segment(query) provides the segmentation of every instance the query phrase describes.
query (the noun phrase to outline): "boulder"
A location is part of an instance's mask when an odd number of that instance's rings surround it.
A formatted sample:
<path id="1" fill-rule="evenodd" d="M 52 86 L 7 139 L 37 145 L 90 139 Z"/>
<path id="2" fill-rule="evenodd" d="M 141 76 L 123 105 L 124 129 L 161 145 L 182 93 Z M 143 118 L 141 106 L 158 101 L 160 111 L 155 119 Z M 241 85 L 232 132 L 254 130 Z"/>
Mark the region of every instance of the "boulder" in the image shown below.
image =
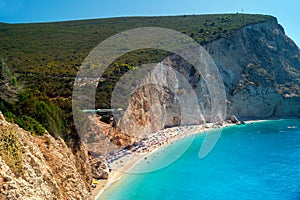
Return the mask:
<path id="1" fill-rule="evenodd" d="M 108 179 L 109 174 L 107 173 L 109 172 L 104 171 L 101 178 L 104 179 Z"/>
<path id="2" fill-rule="evenodd" d="M 231 115 L 230 119 L 232 123 L 238 123 L 239 121 L 235 115 Z"/>
<path id="3" fill-rule="evenodd" d="M 0 112 L 0 119 L 1 121 L 5 121 L 5 117 L 3 115 L 1 111 Z"/>
<path id="4" fill-rule="evenodd" d="M 108 179 L 108 172 L 105 171 L 106 169 L 105 165 L 100 161 L 99 161 L 95 163 L 94 162 L 91 166 L 92 176 L 94 179 Z"/>

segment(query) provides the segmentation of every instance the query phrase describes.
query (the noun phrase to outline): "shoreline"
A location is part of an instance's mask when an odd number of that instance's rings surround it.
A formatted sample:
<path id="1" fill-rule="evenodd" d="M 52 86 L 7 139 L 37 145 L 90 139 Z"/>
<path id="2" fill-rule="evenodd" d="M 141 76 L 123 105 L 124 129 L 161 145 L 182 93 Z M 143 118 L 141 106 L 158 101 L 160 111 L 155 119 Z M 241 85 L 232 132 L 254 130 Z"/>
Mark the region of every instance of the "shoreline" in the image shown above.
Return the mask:
<path id="1" fill-rule="evenodd" d="M 141 153 L 132 153 L 128 155 L 124 156 L 117 160 L 111 163 L 114 167 L 112 168 L 117 168 L 118 170 L 114 169 L 110 172 L 107 180 L 101 180 L 101 186 L 96 188 L 92 192 L 92 199 L 98 199 L 102 194 L 106 190 L 119 181 L 123 176 L 127 174 L 128 170 L 134 168 L 143 158 L 148 156 L 165 147 L 173 143 L 183 139 L 189 136 L 191 136 L 206 133 L 204 132 L 235 126 L 241 126 L 242 124 L 223 122 L 223 125 L 216 125 L 212 123 L 208 123 L 203 125 L 181 126 L 164 129 L 160 131 L 168 131 L 174 129 L 178 129 L 174 131 L 180 130 L 180 133 L 175 135 L 175 137 L 170 139 L 166 142 L 161 145 L 151 148 L 150 151 Z M 249 120 L 244 122 L 247 124 L 251 124 L 260 122 L 271 121 L 269 120 Z"/>

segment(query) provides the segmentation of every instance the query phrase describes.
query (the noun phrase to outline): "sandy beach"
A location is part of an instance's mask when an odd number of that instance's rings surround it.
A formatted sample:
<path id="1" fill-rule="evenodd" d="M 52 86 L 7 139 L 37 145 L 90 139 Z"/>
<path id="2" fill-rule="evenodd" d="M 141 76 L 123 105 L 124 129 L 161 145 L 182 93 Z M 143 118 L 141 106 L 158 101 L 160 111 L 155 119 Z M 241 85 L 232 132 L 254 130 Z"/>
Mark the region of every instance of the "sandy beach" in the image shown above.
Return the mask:
<path id="1" fill-rule="evenodd" d="M 223 125 L 215 125 L 210 123 L 203 125 L 185 126 L 179 127 L 175 127 L 164 129 L 152 135 L 158 135 L 161 133 L 168 133 L 169 138 L 166 138 L 163 142 L 158 145 L 154 145 L 146 151 L 140 152 L 135 152 L 125 155 L 110 163 L 111 171 L 109 174 L 108 180 L 102 180 L 93 191 L 92 199 L 98 199 L 105 190 L 109 188 L 112 184 L 116 184 L 122 177 L 124 175 L 140 161 L 151 154 L 155 152 L 161 148 L 165 147 L 165 146 L 189 136 L 196 134 L 202 134 L 202 133 L 216 129 L 220 129 L 231 126 L 238 126 L 237 124 L 224 122 Z M 248 124 L 266 121 L 264 120 L 251 120 L 245 122 Z"/>

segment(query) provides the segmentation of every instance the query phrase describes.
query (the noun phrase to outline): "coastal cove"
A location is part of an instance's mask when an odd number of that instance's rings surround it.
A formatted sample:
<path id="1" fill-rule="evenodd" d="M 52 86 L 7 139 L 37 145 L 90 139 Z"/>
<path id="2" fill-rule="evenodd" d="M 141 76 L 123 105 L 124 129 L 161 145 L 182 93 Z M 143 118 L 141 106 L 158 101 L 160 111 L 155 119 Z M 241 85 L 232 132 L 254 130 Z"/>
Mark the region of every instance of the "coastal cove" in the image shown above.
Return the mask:
<path id="1" fill-rule="evenodd" d="M 288 24 L 298 22 L 300 2 L 264 3 L 252 2 L 212 2 L 208 1 L 180 2 L 143 1 L 138 2 L 86 1 L 59 2 L 54 0 L 41 4 L 31 1 L 9 1 L 0 2 L 0 37 L 0 200 L 43 200 L 47 199 L 70 200 L 208 200 L 238 200 L 242 199 L 285 200 L 300 200 L 300 57 L 299 40 L 289 33 L 293 30 L 299 33 L 300 27 Z M 42 19 L 48 14 L 55 18 Z M 29 19 L 32 13 L 37 19 Z"/>
<path id="2" fill-rule="evenodd" d="M 149 162 L 143 162 L 145 156 L 141 156 L 140 160 L 133 168 L 144 168 L 148 165 L 161 162 L 163 158 L 175 153 L 186 146 L 186 141 L 192 139 L 192 143 L 186 151 L 174 162 L 168 166 L 159 170 L 147 173 L 125 173 L 119 177 L 119 180 L 105 189 L 101 195 L 98 195 L 96 199 L 143 199 L 147 200 L 158 199 L 229 199 L 299 199 L 300 195 L 300 123 L 299 119 L 290 119 L 288 120 L 274 120 L 257 122 L 253 122 L 238 126 L 231 126 L 223 128 L 221 137 L 215 147 L 209 155 L 203 159 L 199 159 L 198 154 L 206 132 L 216 131 L 213 129 L 194 135 L 185 137 L 173 143 L 159 148 L 147 155 Z"/>

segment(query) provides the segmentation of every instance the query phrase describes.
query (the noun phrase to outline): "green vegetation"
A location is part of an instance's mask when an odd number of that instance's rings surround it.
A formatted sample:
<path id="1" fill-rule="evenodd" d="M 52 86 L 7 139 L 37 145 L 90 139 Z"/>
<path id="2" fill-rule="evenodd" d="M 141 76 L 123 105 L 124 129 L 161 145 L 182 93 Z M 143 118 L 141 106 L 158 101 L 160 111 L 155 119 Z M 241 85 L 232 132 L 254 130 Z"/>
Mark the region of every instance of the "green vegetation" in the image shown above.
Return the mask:
<path id="1" fill-rule="evenodd" d="M 26 85 L 33 89 L 36 89 L 46 94 L 50 97 L 61 96 L 66 97 L 71 95 L 72 87 L 72 81 L 76 75 L 78 68 L 89 52 L 101 42 L 110 36 L 126 30 L 141 27 L 160 27 L 173 29 L 186 34 L 193 38 L 201 44 L 205 44 L 209 42 L 223 37 L 227 37 L 234 32 L 246 25 L 252 24 L 272 19 L 274 17 L 262 15 L 230 14 L 218 14 L 216 15 L 197 15 L 185 16 L 151 17 L 137 17 L 115 18 L 73 21 L 52 23 L 22 24 L 0 24 L 0 58 L 3 58 L 10 68 L 19 75 L 19 80 L 24 81 Z M 129 53 L 119 58 L 116 62 L 133 66 L 137 66 L 144 63 L 159 62 L 167 53 L 155 50 L 142 50 Z"/>
<path id="2" fill-rule="evenodd" d="M 13 91 L 13 93 L 6 92 L 1 94 L 14 94 L 10 96 L 0 95 L 0 109 L 9 121 L 13 121 L 34 134 L 41 135 L 47 130 L 51 135 L 63 137 L 67 141 L 77 138 L 72 116 L 71 95 L 75 76 L 80 65 L 91 50 L 108 37 L 126 30 L 141 27 L 160 27 L 172 29 L 187 34 L 203 45 L 211 41 L 227 37 L 244 26 L 275 19 L 271 16 L 259 15 L 231 14 L 219 14 L 214 15 L 169 16 L 165 17 L 130 17 L 74 21 L 51 23 L 21 24 L 8 24 L 0 23 L 0 56 L 6 64 L 1 63 L 2 74 L 6 74 L 4 81 L 0 82 L 0 86 L 8 83 L 9 87 L 2 91 Z M 144 49 L 128 53 L 118 58 L 105 72 L 103 76 L 105 81 L 99 83 L 97 90 L 96 101 L 98 107 L 109 108 L 110 104 L 111 93 L 116 83 L 123 74 L 145 63 L 154 63 L 160 61 L 170 53 L 153 49 Z M 14 73 L 6 71 L 9 67 Z M 19 85 L 24 85 L 23 89 Z"/>
<path id="3" fill-rule="evenodd" d="M 66 133 L 67 124 L 66 123 L 65 115 L 61 108 L 57 104 L 56 106 L 56 101 L 50 99 L 45 95 L 37 91 L 25 90 L 19 95 L 19 100 L 12 104 L 2 101 L 0 101 L 0 109 L 8 121 L 17 123 L 21 127 L 35 135 L 43 135 L 46 129 L 51 135 L 56 137 L 61 136 L 63 137 Z"/>
<path id="4" fill-rule="evenodd" d="M 5 127 L 1 126 L 0 129 L 0 155 L 5 162 L 16 175 L 22 175 L 23 171 L 23 167 L 22 154 L 20 147 L 20 143 L 19 143 L 17 131 L 15 128 L 9 127 Z"/>
<path id="5" fill-rule="evenodd" d="M 3 100 L 11 103 L 17 100 L 18 93 L 21 91 L 21 88 L 17 81 L 16 77 L 14 75 L 10 70 L 6 64 L 1 59 L 0 66 L 0 99 L 4 99 Z"/>
<path id="6" fill-rule="evenodd" d="M 97 88 L 96 97 L 96 106 L 100 108 L 109 108 L 110 106 L 111 94 L 115 85 L 120 78 L 127 72 L 134 69 L 135 67 L 128 64 L 120 64 L 116 62 L 115 62 L 112 67 L 108 68 L 102 77 L 106 79 L 105 80 L 104 82 L 99 82 L 99 84 Z"/>
<path id="7" fill-rule="evenodd" d="M 8 121 L 17 123 L 21 127 L 26 130 L 31 132 L 34 135 L 43 135 L 47 129 L 49 133 L 55 136 L 63 136 L 66 131 L 66 126 L 64 120 L 64 113 L 59 106 L 55 105 L 55 101 L 52 101 L 49 97 L 42 93 L 38 91 L 34 91 L 29 89 L 23 89 L 16 79 L 15 74 L 11 72 L 5 63 L 1 62 L 0 65 L 0 109 Z"/>

